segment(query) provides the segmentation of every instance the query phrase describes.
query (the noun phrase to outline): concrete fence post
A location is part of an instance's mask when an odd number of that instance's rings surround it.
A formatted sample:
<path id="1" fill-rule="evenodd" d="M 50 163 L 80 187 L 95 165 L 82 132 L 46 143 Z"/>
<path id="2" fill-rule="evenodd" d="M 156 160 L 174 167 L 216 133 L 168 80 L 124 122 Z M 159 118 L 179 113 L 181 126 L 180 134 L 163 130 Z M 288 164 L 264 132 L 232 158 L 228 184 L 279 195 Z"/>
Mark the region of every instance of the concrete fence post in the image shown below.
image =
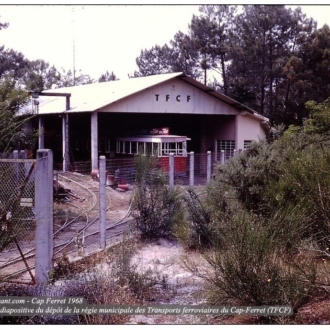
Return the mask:
<path id="1" fill-rule="evenodd" d="M 236 157 L 237 155 L 237 150 L 235 148 L 233 152 L 233 157 Z"/>
<path id="2" fill-rule="evenodd" d="M 26 159 L 26 151 L 25 150 L 21 150 L 19 155 L 19 159 Z"/>
<path id="3" fill-rule="evenodd" d="M 207 184 L 209 184 L 211 180 L 211 151 L 207 151 Z"/>
<path id="4" fill-rule="evenodd" d="M 98 169 L 99 165 L 98 167 L 98 114 L 97 112 L 93 112 L 91 115 L 91 156 L 92 166 L 91 170 L 94 171 L 92 170 Z"/>
<path id="5" fill-rule="evenodd" d="M 99 216 L 100 220 L 99 224 L 100 234 L 100 248 L 103 249 L 106 247 L 106 157 L 104 156 L 100 156 L 99 163 Z"/>
<path id="6" fill-rule="evenodd" d="M 190 157 L 189 162 L 190 160 L 189 169 L 190 167 L 189 174 L 189 184 L 192 188 L 194 185 L 194 152 L 190 152 Z"/>
<path id="7" fill-rule="evenodd" d="M 53 154 L 51 150 L 47 149 L 39 149 L 37 152 L 37 157 L 35 179 L 35 199 L 36 233 L 36 240 L 35 244 L 36 248 L 35 267 L 35 272 L 36 284 L 47 284 L 49 280 L 49 273 L 53 268 Z"/>
<path id="8" fill-rule="evenodd" d="M 174 153 L 170 153 L 169 156 L 169 185 L 170 189 L 173 189 L 174 187 Z"/>
<path id="9" fill-rule="evenodd" d="M 225 151 L 223 150 L 221 150 L 220 159 L 220 163 L 223 164 L 225 163 Z"/>

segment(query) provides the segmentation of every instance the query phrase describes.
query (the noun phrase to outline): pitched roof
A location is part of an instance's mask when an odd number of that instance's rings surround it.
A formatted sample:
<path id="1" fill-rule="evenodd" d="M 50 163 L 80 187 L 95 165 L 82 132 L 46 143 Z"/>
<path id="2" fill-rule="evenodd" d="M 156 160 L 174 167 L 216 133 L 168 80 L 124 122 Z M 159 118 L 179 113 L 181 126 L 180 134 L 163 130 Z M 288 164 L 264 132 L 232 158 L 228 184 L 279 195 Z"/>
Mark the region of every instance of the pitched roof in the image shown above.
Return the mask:
<path id="1" fill-rule="evenodd" d="M 42 93 L 70 93 L 70 108 L 69 112 L 91 112 L 146 89 L 153 86 L 182 75 L 182 73 L 173 73 L 169 74 L 166 74 L 135 78 L 105 82 L 84 85 L 61 88 L 53 90 L 46 90 L 41 93 L 38 99 L 39 103 L 39 114 L 47 114 L 62 113 L 66 111 L 66 102 L 65 97 L 57 96 L 42 96 Z"/>
<path id="2" fill-rule="evenodd" d="M 53 114 L 66 112 L 66 102 L 65 97 L 59 96 L 42 96 L 42 93 L 70 93 L 70 110 L 67 112 L 93 112 L 112 103 L 120 100 L 151 87 L 172 79 L 180 79 L 204 92 L 241 111 L 245 111 L 260 121 L 269 126 L 269 120 L 252 109 L 209 87 L 187 76 L 181 72 L 176 73 L 172 73 L 120 80 L 76 86 L 44 91 L 39 95 L 39 114 Z"/>

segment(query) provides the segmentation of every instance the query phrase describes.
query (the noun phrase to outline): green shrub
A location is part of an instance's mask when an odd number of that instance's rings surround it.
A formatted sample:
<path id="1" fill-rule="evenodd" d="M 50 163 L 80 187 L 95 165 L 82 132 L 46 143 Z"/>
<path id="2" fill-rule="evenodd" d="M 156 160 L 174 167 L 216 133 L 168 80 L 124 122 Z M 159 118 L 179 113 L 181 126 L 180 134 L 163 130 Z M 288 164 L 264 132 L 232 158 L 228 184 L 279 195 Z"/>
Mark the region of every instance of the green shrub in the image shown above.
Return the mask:
<path id="1" fill-rule="evenodd" d="M 290 305 L 297 308 L 310 299 L 315 289 L 313 284 L 316 278 L 314 261 L 307 259 L 291 259 L 284 253 L 282 246 L 284 231 L 280 240 L 277 234 L 280 230 L 274 225 L 263 224 L 245 212 L 240 212 L 221 230 L 222 241 L 227 243 L 224 248 L 216 248 L 203 254 L 208 264 L 208 270 L 190 262 L 185 264 L 196 274 L 204 278 L 208 284 L 206 290 L 208 302 L 212 304 L 220 304 L 265 305 Z"/>
<path id="2" fill-rule="evenodd" d="M 185 233 L 185 237 L 180 237 L 184 244 L 190 248 L 210 248 L 213 244 L 213 239 L 214 239 L 212 231 L 213 225 L 211 221 L 210 213 L 206 210 L 197 194 L 192 189 L 188 189 L 182 198 L 185 203 L 187 210 L 186 220 L 182 226 Z"/>
<path id="3" fill-rule="evenodd" d="M 208 199 L 209 208 L 215 216 L 223 218 L 223 200 L 228 204 L 229 198 L 224 198 L 225 194 L 230 195 L 231 205 L 235 205 L 239 209 L 243 209 L 259 217 L 261 221 L 265 221 L 279 210 L 286 207 L 294 208 L 298 205 L 303 208 L 310 222 L 301 238 L 312 238 L 324 242 L 330 238 L 330 153 L 329 148 L 330 142 L 327 137 L 316 135 L 311 136 L 301 132 L 291 134 L 285 134 L 280 138 L 272 143 L 263 142 L 254 143 L 251 147 L 217 168 L 214 180 L 208 190 Z M 233 214 L 229 211 L 228 215 Z"/>
<path id="4" fill-rule="evenodd" d="M 133 209 L 134 209 L 133 215 L 135 224 L 143 239 L 153 239 L 171 237 L 173 233 L 173 227 L 174 223 L 181 215 L 181 205 L 179 197 L 179 193 L 177 189 L 170 189 L 167 184 L 167 180 L 164 174 L 157 166 L 157 158 L 150 155 L 138 155 L 136 158 L 136 187 L 134 197 Z"/>
<path id="5" fill-rule="evenodd" d="M 209 303 L 217 304 L 266 305 L 292 305 L 295 310 L 307 302 L 314 296 L 322 293 L 322 283 L 327 283 L 320 274 L 318 261 L 314 256 L 321 256 L 325 260 L 328 255 L 330 231 L 330 151 L 328 138 L 315 135 L 311 136 L 299 131 L 291 131 L 271 143 L 265 141 L 254 143 L 251 147 L 217 168 L 214 179 L 207 188 L 207 196 L 202 200 L 190 193 L 186 222 L 189 229 L 185 240 L 199 246 L 203 244 L 210 249 L 201 249 L 206 265 L 196 264 L 191 260 L 186 262 L 187 268 L 206 280 L 206 296 Z"/>
<path id="6" fill-rule="evenodd" d="M 256 214 L 265 215 L 269 213 L 267 202 L 264 197 L 264 191 L 265 187 L 270 180 L 278 178 L 279 174 L 279 167 L 280 161 L 277 150 L 273 150 L 272 146 L 265 141 L 257 143 L 253 143 L 250 148 L 240 153 L 235 157 L 229 160 L 226 164 L 218 166 L 214 184 L 219 189 L 226 191 L 232 190 L 237 201 L 243 205 L 245 209 Z"/>
<path id="7" fill-rule="evenodd" d="M 198 194 L 191 188 L 187 189 L 182 196 L 186 210 L 184 219 L 180 223 L 180 235 L 178 234 L 179 230 L 175 232 L 180 241 L 188 248 L 201 250 L 208 249 L 223 245 L 218 232 L 222 230 L 223 224 L 230 220 L 233 215 L 237 210 L 236 205 L 230 195 L 221 189 L 212 189 L 215 187 L 211 185 L 208 188 L 206 196 L 202 196 L 205 194 Z"/>
<path id="8" fill-rule="evenodd" d="M 330 227 L 330 151 L 327 142 L 313 144 L 307 146 L 301 150 L 294 150 L 288 155 L 286 160 L 281 166 L 281 174 L 277 181 L 270 181 L 264 192 L 272 209 L 278 209 L 284 205 L 299 206 L 305 215 L 305 219 L 301 220 L 308 220 L 307 224 L 301 238 L 311 238 L 317 241 L 325 248 L 329 247 Z"/>

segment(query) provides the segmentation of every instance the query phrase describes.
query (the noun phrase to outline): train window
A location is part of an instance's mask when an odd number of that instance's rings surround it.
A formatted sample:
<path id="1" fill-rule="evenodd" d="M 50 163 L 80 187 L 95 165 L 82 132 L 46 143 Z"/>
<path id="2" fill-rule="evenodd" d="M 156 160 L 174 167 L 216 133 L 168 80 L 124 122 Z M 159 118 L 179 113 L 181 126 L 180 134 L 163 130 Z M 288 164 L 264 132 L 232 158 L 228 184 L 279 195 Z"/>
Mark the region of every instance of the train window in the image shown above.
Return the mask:
<path id="1" fill-rule="evenodd" d="M 125 153 L 125 141 L 118 141 L 117 144 L 116 152 L 119 153 Z"/>
<path id="2" fill-rule="evenodd" d="M 152 155 L 157 156 L 161 155 L 160 154 L 160 143 L 152 143 Z"/>
<path id="3" fill-rule="evenodd" d="M 181 155 L 185 152 L 184 148 L 184 144 L 181 142 L 173 142 L 169 143 L 165 142 L 167 143 L 162 143 L 162 152 L 158 154 L 160 154 L 167 155 L 171 153 L 173 153 L 176 155 Z"/>
<path id="4" fill-rule="evenodd" d="M 148 137 L 144 136 L 142 137 L 132 137 L 132 141 L 128 138 L 120 138 L 117 140 L 116 151 L 117 153 L 134 154 L 140 153 L 145 155 L 146 154 L 151 154 L 158 157 L 163 156 L 167 156 L 171 153 L 178 155 L 187 155 L 187 151 L 186 149 L 187 145 L 185 140 L 179 140 L 186 137 L 180 137 L 176 136 L 172 137 Z"/>

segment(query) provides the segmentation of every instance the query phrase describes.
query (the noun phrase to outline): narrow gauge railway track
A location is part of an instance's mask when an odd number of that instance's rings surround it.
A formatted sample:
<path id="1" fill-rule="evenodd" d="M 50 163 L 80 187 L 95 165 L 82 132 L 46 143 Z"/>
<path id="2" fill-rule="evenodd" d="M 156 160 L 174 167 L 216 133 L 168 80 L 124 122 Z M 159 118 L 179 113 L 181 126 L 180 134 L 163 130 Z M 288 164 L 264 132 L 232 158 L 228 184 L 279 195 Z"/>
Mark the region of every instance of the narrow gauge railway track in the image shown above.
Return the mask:
<path id="1" fill-rule="evenodd" d="M 59 183 L 69 185 L 71 190 L 73 186 L 79 186 L 81 190 L 85 191 L 84 198 L 78 195 L 74 196 L 76 200 L 88 200 L 83 207 L 76 203 L 71 203 L 71 201 L 67 201 L 63 204 L 72 205 L 76 210 L 73 217 L 66 216 L 65 220 L 54 224 L 54 259 L 57 260 L 64 254 L 77 256 L 85 253 L 86 251 L 91 252 L 99 249 L 99 243 L 97 235 L 99 234 L 98 216 L 94 215 L 98 213 L 98 182 L 91 181 L 90 177 L 78 175 L 70 172 L 61 172 L 58 176 Z M 5 267 L 7 275 L 1 277 L 3 281 L 23 274 L 34 268 L 35 248 L 30 247 L 23 252 L 26 265 L 21 256 L 16 256 L 0 266 L 0 273 Z M 131 203 L 125 214 L 118 219 L 113 221 L 108 221 L 106 229 L 106 237 L 108 241 L 121 235 L 126 229 L 130 220 Z M 111 188 L 107 188 L 107 210 L 111 209 L 111 198 L 110 194 Z M 27 263 L 29 269 L 26 268 Z"/>

